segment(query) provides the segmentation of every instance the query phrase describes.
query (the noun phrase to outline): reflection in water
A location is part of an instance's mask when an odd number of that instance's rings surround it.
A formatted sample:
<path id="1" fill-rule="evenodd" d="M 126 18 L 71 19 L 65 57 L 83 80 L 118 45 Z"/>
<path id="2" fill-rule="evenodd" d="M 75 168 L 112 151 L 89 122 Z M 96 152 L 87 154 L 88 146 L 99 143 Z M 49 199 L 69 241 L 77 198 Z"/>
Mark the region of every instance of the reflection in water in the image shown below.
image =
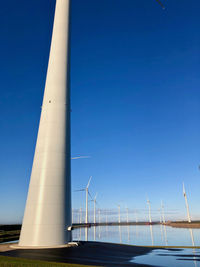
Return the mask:
<path id="1" fill-rule="evenodd" d="M 154 246 L 154 242 L 153 229 L 151 224 L 150 226 L 150 230 L 151 238 L 152 246 Z"/>
<path id="2" fill-rule="evenodd" d="M 96 241 L 96 226 L 92 227 L 94 228 L 94 241 Z"/>
<path id="3" fill-rule="evenodd" d="M 119 233 L 120 245 L 122 242 L 122 238 L 121 225 L 119 225 Z"/>
<path id="4" fill-rule="evenodd" d="M 194 230 L 190 229 L 189 230 L 191 238 L 193 248 L 195 245 L 194 238 L 193 231 Z"/>
<path id="5" fill-rule="evenodd" d="M 165 245 L 168 246 L 167 234 L 166 225 L 164 223 L 164 229 L 165 241 Z"/>
<path id="6" fill-rule="evenodd" d="M 161 201 L 161 206 L 162 220 L 164 228 L 165 243 L 166 246 L 168 246 L 167 234 L 166 225 L 165 226 L 166 222 L 165 218 L 164 205 L 162 199 Z"/>
<path id="7" fill-rule="evenodd" d="M 73 240 L 79 240 L 100 241 L 105 242 L 120 243 L 144 246 L 154 245 L 157 246 L 164 246 L 167 244 L 170 246 L 192 246 L 191 249 L 184 250 L 180 249 L 172 250 L 174 249 L 166 250 L 156 250 L 151 253 L 144 256 L 139 256 L 133 259 L 133 262 L 147 264 L 151 264 L 155 266 L 177 267 L 181 266 L 190 267 L 200 267 L 200 250 L 196 248 L 192 248 L 196 246 L 200 246 L 200 229 L 195 229 L 175 228 L 167 226 L 163 224 L 164 225 L 154 225 L 144 226 L 138 225 L 128 226 L 100 226 L 88 228 L 77 229 L 73 230 Z M 100 223 L 100 210 L 98 210 L 99 216 L 98 220 Z M 81 222 L 81 215 L 78 220 Z M 137 229 L 137 236 L 136 233 L 136 227 Z M 100 233 L 97 236 L 96 233 Z M 168 235 L 166 238 L 166 234 Z"/>
<path id="8" fill-rule="evenodd" d="M 130 243 L 130 226 L 128 224 L 127 229 L 128 239 L 128 243 Z"/>
<path id="9" fill-rule="evenodd" d="M 149 216 L 150 230 L 151 238 L 152 245 L 153 247 L 154 243 L 153 231 L 151 223 L 152 223 L 151 212 L 151 207 L 149 199 L 147 199 L 147 203 L 149 208 Z"/>
<path id="10" fill-rule="evenodd" d="M 137 210 L 135 210 L 135 220 L 136 224 L 135 228 L 136 232 L 136 236 L 138 236 L 138 231 L 137 227 L 139 227 L 137 225 L 138 221 L 138 217 Z"/>
<path id="11" fill-rule="evenodd" d="M 81 225 L 82 221 L 82 209 L 80 206 L 79 215 L 79 222 Z M 81 236 L 82 228 L 80 228 L 79 231 L 80 231 L 79 234 L 79 240 L 81 240 Z"/>
<path id="12" fill-rule="evenodd" d="M 87 240 L 91 241 L 95 240 L 97 241 L 118 243 L 121 242 L 125 244 L 140 245 L 140 246 L 144 245 L 148 246 L 153 244 L 155 246 L 166 246 L 165 235 L 162 239 L 161 229 L 161 225 L 153 225 L 149 226 L 141 225 L 137 225 L 137 236 L 136 233 L 136 225 L 130 226 L 98 226 L 85 229 L 84 228 L 80 229 L 73 229 L 73 240 Z M 164 225 L 162 225 L 164 234 L 164 226 L 167 234 L 167 245 L 172 246 L 200 246 L 200 229 L 175 228 Z"/>
<path id="13" fill-rule="evenodd" d="M 78 241 L 79 240 L 81 240 L 82 239 L 81 235 L 82 237 L 82 228 L 80 228 L 79 235 Z"/>
<path id="14" fill-rule="evenodd" d="M 173 267 L 171 266 L 178 267 L 192 267 L 195 262 L 195 266 L 200 267 L 200 265 L 197 261 L 193 261 L 193 257 L 191 255 L 191 249 L 172 249 L 168 250 L 164 249 L 157 249 L 155 250 L 154 250 L 149 254 L 141 256 L 135 257 L 132 261 L 132 262 L 140 264 L 149 264 L 154 266 L 158 266 Z M 200 257 L 200 254 L 199 249 L 196 253 L 196 256 Z"/>
<path id="15" fill-rule="evenodd" d="M 195 245 L 193 231 L 192 229 L 189 229 L 190 235 L 191 236 L 192 246 L 195 247 Z M 193 252 L 194 256 L 193 258 L 194 262 L 194 266 L 197 267 L 197 263 L 195 255 L 196 254 L 196 250 L 193 248 Z"/>
<path id="16" fill-rule="evenodd" d="M 127 207 L 126 210 L 126 214 L 127 228 L 128 242 L 129 244 L 130 242 L 130 228 L 128 224 L 129 222 L 129 211 Z"/>
<path id="17" fill-rule="evenodd" d="M 108 233 L 108 214 L 106 209 L 105 213 L 106 211 L 106 236 Z"/>
<path id="18" fill-rule="evenodd" d="M 85 241 L 88 241 L 88 227 L 85 227 Z"/>
<path id="19" fill-rule="evenodd" d="M 101 237 L 101 226 L 98 226 L 99 232 L 99 240 Z M 98 211 L 99 221 L 99 223 L 101 223 L 100 214 L 100 208 Z"/>
<path id="20" fill-rule="evenodd" d="M 164 239 L 163 234 L 163 228 L 161 215 L 160 213 L 160 225 L 161 233 L 162 243 Z"/>

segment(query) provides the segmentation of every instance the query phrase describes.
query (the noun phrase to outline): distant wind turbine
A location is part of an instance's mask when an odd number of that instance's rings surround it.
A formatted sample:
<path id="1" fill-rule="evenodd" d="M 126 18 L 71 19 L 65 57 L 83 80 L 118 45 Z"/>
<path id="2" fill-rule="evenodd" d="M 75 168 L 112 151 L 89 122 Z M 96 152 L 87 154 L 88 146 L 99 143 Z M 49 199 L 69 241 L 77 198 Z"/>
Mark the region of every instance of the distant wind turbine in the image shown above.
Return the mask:
<path id="1" fill-rule="evenodd" d="M 165 225 L 166 222 L 165 218 L 164 207 L 163 202 L 161 199 L 161 210 L 162 216 L 162 220 Z"/>
<path id="2" fill-rule="evenodd" d="M 89 187 L 92 177 L 91 175 L 88 182 L 88 183 L 86 187 L 86 188 L 78 190 L 75 190 L 75 192 L 81 191 L 85 191 L 86 193 L 86 207 L 85 222 L 87 225 L 88 221 L 88 194 L 91 198 L 92 200 L 92 197 L 89 191 Z"/>
<path id="3" fill-rule="evenodd" d="M 137 210 L 135 210 L 135 219 L 136 225 L 138 222 L 138 217 Z"/>
<path id="4" fill-rule="evenodd" d="M 151 212 L 151 205 L 149 199 L 147 197 L 147 204 L 149 208 L 149 223 L 151 224 L 152 223 Z"/>
<path id="5" fill-rule="evenodd" d="M 166 224 L 165 216 L 164 209 L 164 205 L 162 199 L 161 201 L 161 211 L 163 224 L 164 228 L 164 232 L 165 240 L 166 245 L 168 245 L 167 235 Z"/>
<path id="6" fill-rule="evenodd" d="M 80 225 L 82 222 L 82 207 L 80 207 L 79 214 L 80 214 L 79 221 Z"/>
<path id="7" fill-rule="evenodd" d="M 127 206 L 126 209 L 126 213 L 127 217 L 126 215 L 127 219 L 127 225 L 129 222 L 129 211 Z"/>
<path id="8" fill-rule="evenodd" d="M 120 206 L 119 204 L 118 207 L 118 221 L 120 225 L 121 219 Z"/>
<path id="9" fill-rule="evenodd" d="M 183 184 L 183 194 L 185 199 L 185 203 L 187 211 L 188 222 L 191 223 L 191 219 L 190 215 L 188 202 L 186 193 L 184 183 Z"/>

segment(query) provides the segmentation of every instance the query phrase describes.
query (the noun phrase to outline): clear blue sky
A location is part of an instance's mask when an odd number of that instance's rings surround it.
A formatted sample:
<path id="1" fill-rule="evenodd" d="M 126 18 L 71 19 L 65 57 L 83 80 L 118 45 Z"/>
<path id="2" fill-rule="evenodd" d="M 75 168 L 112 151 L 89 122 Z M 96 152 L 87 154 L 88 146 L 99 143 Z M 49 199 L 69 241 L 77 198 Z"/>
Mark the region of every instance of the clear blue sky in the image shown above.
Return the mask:
<path id="1" fill-rule="evenodd" d="M 159 208 L 161 198 L 164 202 L 166 210 L 177 213 L 179 217 L 185 217 L 185 209 L 182 191 L 182 180 L 185 184 L 193 218 L 200 218 L 200 172 L 198 168 L 200 161 L 200 21 L 199 13 L 200 7 L 199 0 L 173 0 L 163 1 L 167 8 L 163 11 L 155 0 L 72 0 L 71 55 L 72 127 L 72 156 L 88 155 L 92 158 L 72 161 L 72 191 L 84 187 L 87 183 L 89 176 L 93 176 L 90 189 L 93 196 L 97 191 L 100 208 L 115 209 L 119 203 L 123 209 L 127 206 L 131 209 L 146 210 L 146 195 L 151 201 L 153 211 Z M 0 110 L 0 223 L 21 222 L 27 193 L 43 95 L 50 43 L 55 1 L 51 0 L 13 1 L 1 1 L 0 16 L 0 79 L 1 83 Z M 73 192 L 73 208 L 84 208 L 84 194 Z"/>

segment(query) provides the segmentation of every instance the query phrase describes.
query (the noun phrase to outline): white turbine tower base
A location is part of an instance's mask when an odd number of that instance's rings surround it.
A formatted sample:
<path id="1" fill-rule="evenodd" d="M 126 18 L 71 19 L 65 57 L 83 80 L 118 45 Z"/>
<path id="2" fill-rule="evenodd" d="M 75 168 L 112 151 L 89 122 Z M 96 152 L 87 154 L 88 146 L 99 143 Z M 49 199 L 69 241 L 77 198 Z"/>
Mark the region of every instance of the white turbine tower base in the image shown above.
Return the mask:
<path id="1" fill-rule="evenodd" d="M 70 0 L 56 0 L 56 6 L 53 31 L 46 83 L 37 140 L 28 195 L 19 243 L 19 247 L 50 247 L 61 246 L 71 241 L 71 231 L 69 231 L 71 224 L 71 194 L 70 163 L 71 159 L 70 152 L 70 100 L 69 77 L 69 20 L 69 4 Z"/>
<path id="2" fill-rule="evenodd" d="M 151 210 L 151 204 L 148 198 L 147 199 L 147 203 L 149 210 L 149 223 L 151 224 L 152 223 Z"/>

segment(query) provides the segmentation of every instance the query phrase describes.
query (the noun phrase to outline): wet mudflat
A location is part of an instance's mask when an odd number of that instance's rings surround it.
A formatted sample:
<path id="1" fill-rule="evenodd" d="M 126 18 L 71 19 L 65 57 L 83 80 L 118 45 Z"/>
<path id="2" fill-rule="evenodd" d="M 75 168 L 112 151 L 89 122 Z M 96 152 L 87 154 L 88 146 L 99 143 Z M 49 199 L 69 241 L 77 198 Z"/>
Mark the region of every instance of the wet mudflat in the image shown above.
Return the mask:
<path id="1" fill-rule="evenodd" d="M 17 257 L 26 259 L 56 262 L 79 264 L 95 266 L 142 266 L 177 267 L 181 266 L 186 267 L 200 267 L 200 249 L 196 248 L 182 249 L 184 248 L 157 248 L 133 246 L 99 242 L 90 242 L 92 241 L 85 242 L 81 241 L 78 246 L 52 249 L 27 249 L 1 250 L 0 255 L 1 256 Z"/>
<path id="2" fill-rule="evenodd" d="M 48 249 L 33 249 L 35 250 L 27 249 L 16 249 L 9 251 L 4 252 L 0 252 L 0 256 L 6 256 L 23 258 L 28 259 L 33 259 L 38 260 L 55 262 L 72 263 L 89 265 L 104 266 L 151 266 L 147 264 L 140 264 L 133 262 L 133 258 L 134 258 L 140 255 L 144 255 L 152 251 L 152 248 L 130 246 L 124 245 L 107 243 L 97 242 L 80 242 L 78 247 L 73 247 L 64 248 Z"/>

